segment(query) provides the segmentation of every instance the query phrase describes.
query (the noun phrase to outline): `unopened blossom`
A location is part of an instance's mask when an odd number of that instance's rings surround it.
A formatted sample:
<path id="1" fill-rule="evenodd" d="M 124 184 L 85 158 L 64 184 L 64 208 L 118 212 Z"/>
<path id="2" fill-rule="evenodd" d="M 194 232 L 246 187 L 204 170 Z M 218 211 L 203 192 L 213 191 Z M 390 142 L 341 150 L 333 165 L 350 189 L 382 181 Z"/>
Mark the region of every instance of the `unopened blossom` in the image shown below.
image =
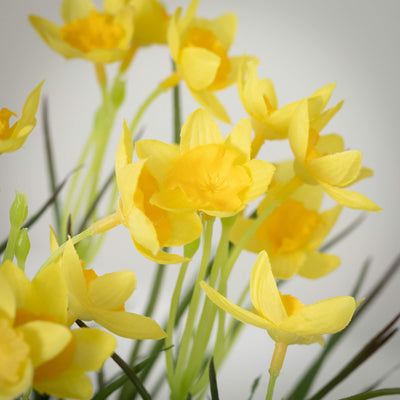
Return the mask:
<path id="1" fill-rule="evenodd" d="M 123 132 L 117 148 L 115 167 L 117 183 L 120 195 L 117 206 L 117 213 L 122 223 L 129 229 L 133 242 L 140 253 L 149 259 L 162 264 L 180 263 L 186 259 L 180 256 L 160 250 L 165 247 L 179 246 L 190 243 L 199 237 L 202 231 L 202 225 L 197 215 L 193 211 L 179 212 L 172 212 L 161 208 L 151 202 L 152 197 L 156 195 L 164 187 L 165 169 L 172 157 L 179 155 L 179 147 L 171 146 L 154 141 L 150 141 L 150 149 L 154 154 L 167 157 L 162 159 L 158 157 L 155 162 L 152 157 L 132 163 L 133 146 L 128 127 L 124 124 Z M 164 148 L 171 149 L 171 153 L 165 154 Z"/>
<path id="2" fill-rule="evenodd" d="M 275 169 L 273 165 L 263 160 L 250 159 L 251 131 L 250 121 L 246 118 L 242 120 L 235 126 L 230 134 L 224 139 L 214 119 L 205 110 L 199 109 L 188 117 L 182 128 L 180 146 L 169 145 L 154 141 L 142 140 L 136 144 L 136 150 L 140 159 L 146 159 L 150 170 L 155 173 L 162 165 L 162 180 L 164 184 L 160 191 L 152 196 L 150 202 L 155 205 L 165 210 L 178 212 L 189 211 L 198 211 L 203 212 L 211 216 L 224 217 L 232 216 L 240 211 L 250 202 L 256 199 L 266 191 Z"/>
<path id="3" fill-rule="evenodd" d="M 0 153 L 11 152 L 15 151 L 22 146 L 32 131 L 36 124 L 36 113 L 39 105 L 41 88 L 44 82 L 41 82 L 28 96 L 23 107 L 20 118 L 10 126 L 10 119 L 13 117 L 18 117 L 18 114 L 6 108 L 2 108 L 0 111 Z"/>
<path id="4" fill-rule="evenodd" d="M 178 73 L 185 82 L 196 101 L 216 118 L 225 122 L 231 122 L 224 107 L 213 93 L 236 83 L 238 76 L 238 68 L 241 60 L 248 57 L 229 57 L 228 52 L 235 36 L 237 25 L 237 18 L 235 14 L 231 13 L 223 15 L 213 20 L 196 17 L 196 11 L 200 0 L 193 0 L 188 7 L 186 14 L 182 17 L 180 7 L 172 16 L 167 35 L 169 48 Z"/>
<path id="5" fill-rule="evenodd" d="M 69 311 L 75 320 L 94 321 L 117 335 L 133 339 L 159 339 L 164 338 L 166 334 L 157 323 L 150 318 L 125 311 L 125 303 L 132 294 L 136 287 L 136 277 L 132 271 L 125 271 L 111 272 L 99 277 L 93 269 L 84 269 L 71 241 L 66 245 L 61 262 L 61 267 L 67 287 L 69 302 Z"/>
<path id="6" fill-rule="evenodd" d="M 333 200 L 346 207 L 368 211 L 378 211 L 382 209 L 365 196 L 357 192 L 344 189 L 361 179 L 372 175 L 372 171 L 361 166 L 362 158 L 362 152 L 355 150 L 344 151 L 343 139 L 338 134 L 331 134 L 320 136 L 321 131 L 338 110 L 330 109 L 323 113 L 313 120 L 309 119 L 308 102 L 304 98 L 299 104 L 294 113 L 289 130 L 289 142 L 295 157 L 295 172 L 304 181 L 310 184 L 319 184 Z"/>
<path id="7" fill-rule="evenodd" d="M 90 0 L 64 0 L 61 9 L 63 25 L 59 26 L 52 22 L 34 15 L 30 16 L 30 22 L 43 40 L 54 50 L 67 58 L 83 58 L 96 63 L 102 64 L 122 60 L 125 56 L 131 44 L 134 32 L 134 7 L 128 2 L 124 0 L 104 0 L 103 10 L 99 11 Z"/>
<path id="8" fill-rule="evenodd" d="M 340 331 L 348 325 L 356 309 L 357 305 L 353 297 L 345 296 L 336 297 L 317 302 L 310 305 L 304 305 L 297 298 L 290 295 L 283 295 L 279 292 L 272 272 L 267 254 L 264 250 L 259 255 L 252 270 L 250 284 L 250 293 L 253 306 L 252 311 L 246 310 L 234 304 L 204 282 L 201 282 L 201 286 L 211 301 L 240 321 L 266 330 L 274 341 L 288 345 L 293 344 L 311 344 L 317 342 L 324 345 L 323 334 L 332 334 Z"/>
<path id="9" fill-rule="evenodd" d="M 263 249 L 267 251 L 274 277 L 278 279 L 288 279 L 296 273 L 306 278 L 315 279 L 327 275 L 340 265 L 340 258 L 335 255 L 319 252 L 318 249 L 336 222 L 342 207 L 338 205 L 323 212 L 319 211 L 323 197 L 323 189 L 319 186 L 314 186 L 303 184 L 288 198 L 275 208 L 245 245 L 245 249 L 259 254 Z M 237 243 L 243 234 L 253 223 L 253 219 L 239 216 L 230 232 L 230 238 L 233 243 Z M 290 180 L 293 173 L 291 169 L 293 162 L 286 162 L 277 165 L 277 169 L 273 180 L 276 185 Z M 258 215 L 266 208 L 268 197 L 263 200 L 257 209 Z M 279 179 L 280 183 L 275 183 Z"/>
<path id="10" fill-rule="evenodd" d="M 3 285 L 0 295 L 1 318 L 6 317 L 6 325 L 0 321 L 1 329 L 6 329 L 6 335 L 0 335 L 0 343 L 4 340 L 8 340 L 7 348 L 13 352 L 8 356 L 13 358 L 13 371 L 7 369 L 0 373 L 6 374 L 0 381 L 0 396 L 10 388 L 10 383 L 4 390 L 3 382 L 13 382 L 18 386 L 19 379 L 22 383 L 29 380 L 29 385 L 39 392 L 62 398 L 89 399 L 93 393 L 92 383 L 86 373 L 100 369 L 106 359 L 111 356 L 116 346 L 116 340 L 112 335 L 98 329 L 77 329 L 71 330 L 66 326 L 67 316 L 67 291 L 60 267 L 56 264 L 50 265 L 39 272 L 31 282 L 23 271 L 8 261 L 0 267 L 0 286 Z M 9 288 L 4 290 L 4 281 Z M 25 385 L 18 390 L 27 390 Z"/>

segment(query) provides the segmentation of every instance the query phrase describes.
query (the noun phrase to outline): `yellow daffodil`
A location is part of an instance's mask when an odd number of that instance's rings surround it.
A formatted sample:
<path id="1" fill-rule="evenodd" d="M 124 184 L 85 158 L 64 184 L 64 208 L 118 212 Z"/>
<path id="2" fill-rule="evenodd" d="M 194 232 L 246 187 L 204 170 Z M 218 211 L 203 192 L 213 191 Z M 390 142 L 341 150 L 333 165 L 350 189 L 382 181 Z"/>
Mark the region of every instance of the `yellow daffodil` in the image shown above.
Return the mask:
<path id="1" fill-rule="evenodd" d="M 255 132 L 255 137 L 253 141 L 252 148 L 253 156 L 255 156 L 265 140 L 280 140 L 287 139 L 290 122 L 293 114 L 299 103 L 299 101 L 292 102 L 278 109 L 278 102 L 273 83 L 270 79 L 259 79 L 256 68 L 257 64 L 253 61 L 242 61 L 239 72 L 238 86 L 238 90 L 241 101 L 246 111 L 252 118 L 252 125 Z M 309 108 L 309 117 L 312 120 L 321 113 L 326 106 L 330 98 L 335 87 L 334 83 L 325 86 L 314 92 L 307 100 Z"/>
<path id="2" fill-rule="evenodd" d="M 0 153 L 11 152 L 15 151 L 22 146 L 35 126 L 36 124 L 36 120 L 35 116 L 39 105 L 41 88 L 44 82 L 42 82 L 30 93 L 26 100 L 21 113 L 21 118 L 10 127 L 9 120 L 12 116 L 17 117 L 17 114 L 5 108 L 0 109 Z"/>
<path id="3" fill-rule="evenodd" d="M 0 372 L 3 376 L 0 382 L 0 396 L 2 395 L 4 382 L 11 386 L 10 382 L 17 386 L 23 381 L 29 381 L 29 385 L 38 391 L 62 398 L 90 399 L 93 391 L 91 382 L 85 372 L 99 369 L 116 348 L 116 339 L 111 335 L 97 329 L 81 329 L 71 330 L 65 325 L 67 317 L 67 292 L 64 279 L 59 265 L 55 264 L 44 268 L 31 282 L 19 268 L 8 261 L 0 267 L 0 315 L 8 320 L 6 324 L 0 322 L 1 328 L 6 335 L 0 335 L 0 343 L 4 340 L 8 341 L 9 357 L 13 358 L 10 364 L 1 362 L 1 365 L 8 365 L 7 369 Z"/>
<path id="4" fill-rule="evenodd" d="M 318 252 L 317 250 L 334 225 L 341 211 L 341 205 L 320 213 L 319 210 L 323 196 L 323 190 L 320 186 L 303 185 L 277 207 L 273 211 L 264 221 L 247 243 L 245 249 L 257 253 L 266 250 L 269 256 L 273 274 L 278 279 L 288 279 L 297 273 L 306 278 L 315 279 L 327 275 L 339 266 L 340 258 L 334 255 Z M 235 222 L 230 234 L 230 238 L 233 243 L 237 243 L 245 231 L 250 227 L 254 220 L 240 217 Z M 293 163 L 286 163 L 278 165 L 273 179 L 282 174 L 282 170 L 286 169 Z M 265 208 L 265 201 L 260 203 L 257 211 L 259 215 Z"/>
<path id="5" fill-rule="evenodd" d="M 201 235 L 202 225 L 197 215 L 192 212 L 169 212 L 151 203 L 150 199 L 159 192 L 163 184 L 162 176 L 169 159 L 160 160 L 156 168 L 150 168 L 150 160 L 142 160 L 138 162 L 132 162 L 133 150 L 132 140 L 126 123 L 117 149 L 115 168 L 117 183 L 120 195 L 117 207 L 117 212 L 123 224 L 129 229 L 134 243 L 139 252 L 151 260 L 163 264 L 179 263 L 187 259 L 161 250 L 164 246 L 179 246 L 190 243 Z M 152 140 L 151 148 L 157 153 L 167 146 Z M 171 146 L 177 156 L 180 150 L 176 147 Z"/>
<path id="6" fill-rule="evenodd" d="M 102 64 L 122 60 L 126 55 L 132 41 L 134 30 L 134 7 L 124 0 L 104 0 L 103 11 L 98 11 L 95 5 L 89 0 L 63 0 L 61 12 L 64 25 L 60 26 L 38 16 L 30 16 L 30 22 L 43 40 L 54 50 L 67 58 L 83 58 L 96 63 Z"/>
<path id="7" fill-rule="evenodd" d="M 340 105 L 328 110 L 310 122 L 307 100 L 303 98 L 293 115 L 289 130 L 289 142 L 295 157 L 295 169 L 298 176 L 306 182 L 312 184 L 320 184 L 328 195 L 337 202 L 346 207 L 371 211 L 381 211 L 380 207 L 365 196 L 356 192 L 344 189 L 359 180 L 372 175 L 372 171 L 361 166 L 362 156 L 361 152 L 354 150 L 344 151 L 344 146 L 342 138 L 336 134 L 321 136 L 319 134 L 323 128 L 338 110 Z"/>
<path id="8" fill-rule="evenodd" d="M 146 159 L 149 170 L 153 173 L 158 173 L 165 186 L 152 196 L 150 202 L 155 205 L 165 210 L 178 212 L 194 210 L 201 211 L 211 216 L 222 217 L 232 216 L 241 210 L 251 201 L 257 198 L 266 191 L 275 169 L 273 165 L 265 161 L 250 159 L 251 133 L 250 121 L 246 118 L 242 120 L 237 124 L 228 137 L 224 140 L 215 121 L 206 111 L 199 109 L 190 115 L 182 128 L 181 135 L 180 148 L 154 141 L 145 140 L 139 141 L 136 145 L 136 151 L 140 159 Z"/>
<path id="9" fill-rule="evenodd" d="M 259 255 L 252 270 L 250 284 L 250 293 L 253 306 L 252 311 L 245 310 L 231 302 L 208 285 L 203 281 L 201 286 L 211 301 L 238 320 L 266 330 L 275 342 L 288 345 L 293 344 L 309 344 L 317 342 L 323 345 L 325 341 L 321 335 L 335 333 L 345 328 L 350 321 L 357 306 L 353 297 L 344 296 L 327 299 L 307 306 L 301 303 L 297 298 L 290 295 L 283 295 L 278 291 L 267 254 L 264 250 Z"/>
<path id="10" fill-rule="evenodd" d="M 62 257 L 61 266 L 66 282 L 69 299 L 69 310 L 75 319 L 89 321 L 94 320 L 99 324 L 117 335 L 133 339 L 160 339 L 166 337 L 165 333 L 156 322 L 147 317 L 125 311 L 125 303 L 136 288 L 136 277 L 132 271 L 124 271 L 108 273 L 99 277 L 93 269 L 84 269 L 71 241 L 69 241 L 66 246 Z"/>
<path id="11" fill-rule="evenodd" d="M 237 18 L 235 14 L 225 14 L 213 20 L 202 19 L 195 16 L 199 0 L 192 0 L 184 17 L 182 16 L 180 7 L 172 17 L 168 30 L 167 37 L 172 57 L 176 64 L 177 72 L 186 83 L 196 101 L 216 118 L 226 122 L 230 122 L 228 114 L 213 92 L 223 89 L 237 82 L 239 64 L 244 57 L 229 57 L 228 52 L 235 36 L 237 24 Z"/>

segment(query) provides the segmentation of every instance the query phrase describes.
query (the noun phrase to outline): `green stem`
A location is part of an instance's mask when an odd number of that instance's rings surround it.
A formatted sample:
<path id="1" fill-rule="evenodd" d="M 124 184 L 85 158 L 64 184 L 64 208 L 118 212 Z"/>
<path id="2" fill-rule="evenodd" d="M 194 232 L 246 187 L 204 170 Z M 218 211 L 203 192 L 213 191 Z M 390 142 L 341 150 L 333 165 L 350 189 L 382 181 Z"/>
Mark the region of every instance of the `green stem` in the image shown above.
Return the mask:
<path id="1" fill-rule="evenodd" d="M 276 342 L 274 351 L 269 371 L 270 376 L 267 393 L 266 400 L 272 400 L 273 393 L 276 380 L 280 373 L 286 353 L 287 348 L 288 344 L 280 342 Z"/>
<path id="2" fill-rule="evenodd" d="M 181 121 L 180 102 L 180 93 L 179 84 L 173 88 L 173 94 L 174 116 L 174 143 L 179 144 L 180 140 Z"/>
<path id="3" fill-rule="evenodd" d="M 273 396 L 274 388 L 276 380 L 279 375 L 280 374 L 270 374 L 266 398 L 266 400 L 272 400 Z"/>
<path id="4" fill-rule="evenodd" d="M 172 392 L 171 394 L 172 398 L 183 398 L 186 389 L 183 385 L 183 378 L 187 360 L 189 346 L 193 331 L 200 295 L 200 281 L 203 280 L 206 274 L 208 262 L 210 257 L 212 233 L 214 218 L 206 217 L 203 221 L 203 251 L 202 258 L 198 274 L 196 279 L 192 297 L 190 303 L 188 315 L 184 332 L 182 338 L 176 365 L 176 372 L 173 386 L 171 389 L 179 388 L 177 392 Z"/>
<path id="5" fill-rule="evenodd" d="M 15 226 L 16 225 L 11 225 L 8 239 L 7 244 L 3 258 L 3 263 L 7 260 L 13 261 L 15 252 L 15 247 L 17 240 L 19 232 L 19 227 Z"/>

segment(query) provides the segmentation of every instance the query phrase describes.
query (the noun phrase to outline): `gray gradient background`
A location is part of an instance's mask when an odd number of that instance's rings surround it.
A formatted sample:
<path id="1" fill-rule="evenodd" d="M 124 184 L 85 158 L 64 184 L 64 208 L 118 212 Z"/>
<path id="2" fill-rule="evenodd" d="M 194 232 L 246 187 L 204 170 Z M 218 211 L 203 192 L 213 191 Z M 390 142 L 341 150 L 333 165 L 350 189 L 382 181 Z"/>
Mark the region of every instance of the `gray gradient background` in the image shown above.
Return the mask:
<path id="1" fill-rule="evenodd" d="M 324 298 L 348 294 L 366 256 L 372 257 L 372 265 L 365 284 L 364 295 L 395 257 L 399 249 L 399 164 L 398 160 L 399 136 L 399 26 L 400 1 L 373 1 L 226 1 L 202 0 L 198 15 L 212 18 L 229 11 L 236 12 L 240 20 L 237 35 L 230 55 L 251 54 L 260 57 L 259 76 L 272 78 L 281 105 L 308 95 L 318 88 L 333 81 L 337 82 L 331 105 L 344 98 L 345 105 L 324 132 L 337 132 L 343 135 L 347 148 L 362 150 L 364 163 L 375 171 L 375 177 L 359 183 L 355 189 L 369 196 L 385 210 L 380 214 L 370 214 L 360 229 L 331 251 L 342 258 L 342 266 L 329 276 L 314 282 L 295 277 L 283 290 L 294 295 L 307 304 Z M 0 78 L 1 84 L 0 105 L 20 112 L 27 95 L 42 79 L 46 79 L 43 92 L 50 102 L 50 118 L 59 177 L 63 177 L 74 167 L 85 139 L 91 127 L 93 113 L 100 101 L 92 65 L 82 60 L 66 61 L 47 47 L 34 33 L 27 20 L 28 14 L 34 13 L 59 23 L 59 1 L 49 0 L 0 1 Z M 0 156 L 0 188 L 1 238 L 8 233 L 8 210 L 16 190 L 26 192 L 32 213 L 38 209 L 49 195 L 43 148 L 42 119 L 39 112 L 37 127 L 19 152 Z M 235 348 L 218 375 L 221 399 L 247 399 L 254 378 L 263 374 L 255 399 L 264 399 L 267 383 L 266 374 L 274 346 L 267 334 L 258 328 L 246 327 Z M 124 118 L 131 119 L 136 108 L 158 81 L 166 77 L 170 69 L 167 49 L 155 47 L 140 51 L 129 74 L 127 100 L 118 116 L 107 154 L 104 172 L 104 178 L 113 167 L 115 151 Z M 95 264 L 98 272 L 132 269 L 138 277 L 138 287 L 128 306 L 129 310 L 141 313 L 155 269 L 153 264 L 138 255 L 125 228 L 119 227 L 110 232 Z M 337 367 L 341 365 L 399 311 L 399 273 L 387 287 L 384 293 L 341 344 L 337 352 L 322 369 L 316 388 L 332 375 Z M 326 398 L 334 399 L 359 392 L 400 361 L 400 340 L 397 336 L 367 363 Z M 318 345 L 290 347 L 276 389 L 276 399 L 283 397 L 307 364 L 320 350 Z M 167 140 L 171 137 L 171 98 L 169 94 L 160 97 L 145 115 L 141 125 L 146 128 L 146 137 Z M 33 249 L 26 267 L 31 277 L 48 255 L 48 226 L 52 221 L 52 214 L 48 211 L 43 219 L 29 231 Z M 229 297 L 235 299 L 250 274 L 255 255 L 245 253 L 239 260 L 228 286 Z M 157 310 L 156 319 L 161 322 L 167 313 L 171 294 L 179 266 L 167 266 L 167 283 L 159 294 L 163 300 Z M 236 88 L 225 90 L 220 96 L 234 123 L 246 116 L 238 98 Z M 271 162 L 291 155 L 286 142 L 267 145 L 262 153 Z M 187 90 L 182 89 L 184 119 L 197 108 Z M 334 232 L 338 231 L 359 215 L 357 211 L 345 209 Z M 400 376 L 398 370 L 383 383 L 383 387 L 399 386 Z M 187 1 L 165 0 L 167 8 L 171 14 L 178 5 L 187 6 Z M 122 339 L 118 351 L 123 353 L 129 342 Z M 229 125 L 219 124 L 224 135 L 230 131 Z M 168 398 L 166 389 L 158 398 Z M 115 372 L 115 367 L 108 361 L 109 368 Z"/>

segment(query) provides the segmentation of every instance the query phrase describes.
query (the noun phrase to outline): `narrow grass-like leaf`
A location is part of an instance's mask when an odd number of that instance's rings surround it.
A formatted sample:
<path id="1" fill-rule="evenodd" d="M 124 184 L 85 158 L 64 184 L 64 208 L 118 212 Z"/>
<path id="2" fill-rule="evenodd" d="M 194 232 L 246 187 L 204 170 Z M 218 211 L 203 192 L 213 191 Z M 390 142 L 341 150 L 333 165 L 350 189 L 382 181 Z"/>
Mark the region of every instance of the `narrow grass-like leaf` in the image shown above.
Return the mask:
<path id="1" fill-rule="evenodd" d="M 344 398 L 338 399 L 341 400 L 364 400 L 391 395 L 400 394 L 400 388 L 387 388 L 385 389 L 381 389 L 374 391 L 359 393 L 359 394 Z"/>
<path id="2" fill-rule="evenodd" d="M 218 391 L 216 374 L 214 362 L 213 358 L 212 356 L 209 365 L 209 377 L 210 387 L 211 399 L 214 400 L 219 400 L 219 396 Z"/>
<path id="3" fill-rule="evenodd" d="M 303 375 L 299 382 L 292 391 L 287 398 L 287 400 L 303 400 L 309 392 L 310 388 L 327 357 L 336 346 L 341 339 L 351 330 L 355 322 L 376 298 L 390 280 L 393 275 L 397 272 L 400 266 L 400 254 L 384 273 L 381 278 L 370 291 L 366 296 L 365 300 L 358 308 L 352 319 L 351 324 L 342 331 L 331 336 L 327 341 L 319 356 Z M 357 297 L 360 291 L 361 285 L 364 280 L 370 264 L 370 259 L 367 259 L 362 269 L 352 293 L 352 297 Z"/>
<path id="4" fill-rule="evenodd" d="M 400 313 L 374 337 L 345 365 L 338 374 L 334 377 L 314 395 L 308 400 L 320 400 L 336 386 L 346 378 L 372 355 L 378 350 L 397 332 L 398 328 L 393 328 L 393 325 L 397 322 L 400 317 Z"/>
<path id="5" fill-rule="evenodd" d="M 51 139 L 50 127 L 49 122 L 48 101 L 46 97 L 44 97 L 42 103 L 43 128 L 44 132 L 47 167 L 48 172 L 51 191 L 54 195 L 57 189 L 57 185 L 56 184 L 57 180 L 55 167 L 53 153 L 53 149 Z M 58 235 L 60 235 L 61 219 L 60 207 L 57 196 L 53 203 L 55 216 L 56 228 Z"/>
<path id="6" fill-rule="evenodd" d="M 259 383 L 259 382 L 261 378 L 261 376 L 258 376 L 253 382 L 252 386 L 251 387 L 251 391 L 250 396 L 248 400 L 252 400 Z"/>
<path id="7" fill-rule="evenodd" d="M 364 392 L 368 392 L 372 391 L 378 387 L 380 385 L 391 375 L 396 371 L 400 369 L 400 364 L 397 364 L 380 377 L 379 379 L 372 384 L 365 388 Z"/>

